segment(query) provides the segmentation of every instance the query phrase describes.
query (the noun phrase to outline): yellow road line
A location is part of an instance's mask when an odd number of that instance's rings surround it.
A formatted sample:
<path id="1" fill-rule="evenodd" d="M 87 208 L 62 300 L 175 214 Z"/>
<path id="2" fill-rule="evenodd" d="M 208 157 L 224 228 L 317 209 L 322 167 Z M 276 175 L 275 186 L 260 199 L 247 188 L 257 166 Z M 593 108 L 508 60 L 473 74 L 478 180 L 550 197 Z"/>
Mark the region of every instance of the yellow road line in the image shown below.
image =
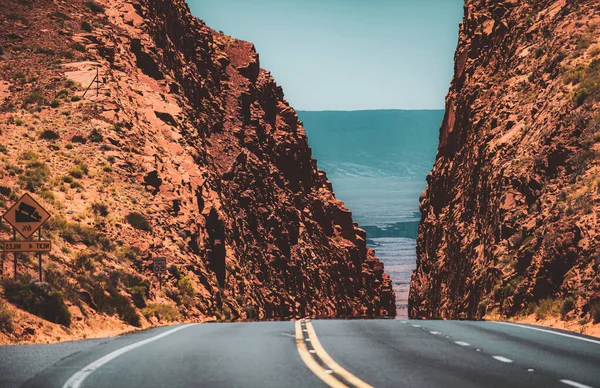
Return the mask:
<path id="1" fill-rule="evenodd" d="M 310 342 L 316 354 L 330 370 L 342 377 L 348 382 L 359 388 L 374 388 L 343 368 L 332 359 L 322 346 L 310 321 L 307 319 L 305 323 Z M 301 322 L 297 320 L 295 325 L 296 331 L 296 343 L 301 357 L 309 369 L 322 380 L 331 387 L 348 387 L 343 383 L 327 372 L 322 366 L 318 364 L 308 351 L 303 339 Z"/>
<path id="2" fill-rule="evenodd" d="M 319 341 L 315 331 L 311 323 L 306 321 L 306 326 L 313 348 L 316 352 L 316 353 L 331 370 L 341 376 L 349 382 L 357 387 L 362 388 L 373 388 L 372 386 L 366 383 L 343 368 L 332 359 L 322 346 Z"/>
<path id="3" fill-rule="evenodd" d="M 295 323 L 296 344 L 301 358 L 307 367 L 319 378 L 329 386 L 335 388 L 343 388 L 347 386 L 342 383 L 335 378 L 330 374 L 326 373 L 325 369 L 315 361 L 308 351 L 307 347 L 304 343 L 300 321 L 298 319 Z"/>

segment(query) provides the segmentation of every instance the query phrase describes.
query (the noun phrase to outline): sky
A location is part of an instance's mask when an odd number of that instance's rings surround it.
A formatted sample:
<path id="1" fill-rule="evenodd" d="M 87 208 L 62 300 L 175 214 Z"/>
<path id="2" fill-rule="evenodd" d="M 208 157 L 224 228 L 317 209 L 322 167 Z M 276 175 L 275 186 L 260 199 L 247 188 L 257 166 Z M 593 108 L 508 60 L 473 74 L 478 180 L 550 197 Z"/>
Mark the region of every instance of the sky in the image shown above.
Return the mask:
<path id="1" fill-rule="evenodd" d="M 193 14 L 206 22 L 208 26 L 239 39 L 253 42 L 259 54 L 261 66 L 271 72 L 278 84 L 282 86 L 287 100 L 296 110 L 431 109 L 444 109 L 444 101 L 453 73 L 453 59 L 458 39 L 458 27 L 463 15 L 463 0 L 193 0 L 187 0 Z"/>

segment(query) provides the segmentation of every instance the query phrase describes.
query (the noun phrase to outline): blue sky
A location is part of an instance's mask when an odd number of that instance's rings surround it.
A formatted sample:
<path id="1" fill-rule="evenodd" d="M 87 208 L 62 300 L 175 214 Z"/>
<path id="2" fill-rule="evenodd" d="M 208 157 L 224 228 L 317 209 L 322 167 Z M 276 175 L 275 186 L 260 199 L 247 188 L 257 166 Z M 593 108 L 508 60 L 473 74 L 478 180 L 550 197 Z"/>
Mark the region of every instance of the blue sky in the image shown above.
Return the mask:
<path id="1" fill-rule="evenodd" d="M 192 0 L 187 0 L 193 14 L 206 22 L 208 26 L 237 38 L 253 42 L 260 56 L 261 67 L 270 70 L 292 106 L 298 110 L 420 109 L 442 109 L 453 71 L 453 57 L 458 37 L 458 26 L 463 14 L 463 0 Z"/>

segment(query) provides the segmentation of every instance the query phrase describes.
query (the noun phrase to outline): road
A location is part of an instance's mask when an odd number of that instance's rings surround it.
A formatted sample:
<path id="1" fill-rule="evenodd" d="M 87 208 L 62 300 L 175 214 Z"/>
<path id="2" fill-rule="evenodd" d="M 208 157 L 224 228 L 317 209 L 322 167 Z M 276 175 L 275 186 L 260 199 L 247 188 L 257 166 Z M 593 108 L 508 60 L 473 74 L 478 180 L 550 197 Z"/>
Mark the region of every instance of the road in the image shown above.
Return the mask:
<path id="1" fill-rule="evenodd" d="M 295 322 L 219 323 L 167 326 L 113 338 L 80 341 L 50 345 L 0 346 L 0 387 L 59 387 L 64 388 L 87 387 L 283 387 L 371 387 L 591 387 L 600 388 L 600 340 L 562 331 L 532 326 L 492 322 L 445 321 L 342 320 L 302 320 Z"/>

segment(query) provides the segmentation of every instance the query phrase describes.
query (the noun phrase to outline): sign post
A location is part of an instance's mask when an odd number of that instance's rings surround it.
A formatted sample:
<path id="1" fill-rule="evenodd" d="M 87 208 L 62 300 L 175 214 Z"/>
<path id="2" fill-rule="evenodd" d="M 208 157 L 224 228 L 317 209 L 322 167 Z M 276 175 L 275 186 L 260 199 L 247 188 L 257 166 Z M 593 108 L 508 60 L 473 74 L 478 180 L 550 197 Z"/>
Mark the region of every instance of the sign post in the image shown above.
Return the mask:
<path id="1" fill-rule="evenodd" d="M 18 253 L 25 252 L 37 252 L 39 261 L 39 275 L 40 283 L 42 280 L 42 253 L 51 251 L 51 241 L 41 241 L 41 226 L 49 219 L 50 215 L 40 204 L 26 192 L 2 217 L 13 227 L 13 239 L 10 241 L 0 241 L 3 253 L 13 252 L 14 260 L 14 271 L 13 273 L 15 280 L 17 276 L 17 261 Z M 38 230 L 38 241 L 28 240 Z M 17 241 L 17 232 L 23 236 L 25 240 Z"/>
<path id="2" fill-rule="evenodd" d="M 153 263 L 153 270 L 154 272 L 157 276 L 159 280 L 159 289 L 163 288 L 162 287 L 162 274 L 167 272 L 166 271 L 166 257 L 155 257 Z"/>

